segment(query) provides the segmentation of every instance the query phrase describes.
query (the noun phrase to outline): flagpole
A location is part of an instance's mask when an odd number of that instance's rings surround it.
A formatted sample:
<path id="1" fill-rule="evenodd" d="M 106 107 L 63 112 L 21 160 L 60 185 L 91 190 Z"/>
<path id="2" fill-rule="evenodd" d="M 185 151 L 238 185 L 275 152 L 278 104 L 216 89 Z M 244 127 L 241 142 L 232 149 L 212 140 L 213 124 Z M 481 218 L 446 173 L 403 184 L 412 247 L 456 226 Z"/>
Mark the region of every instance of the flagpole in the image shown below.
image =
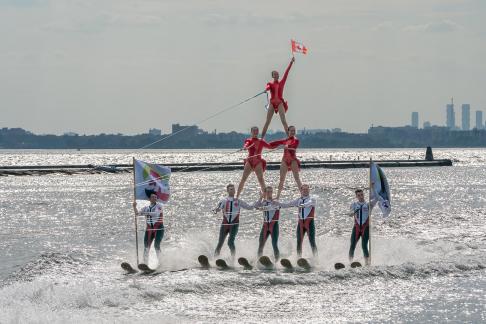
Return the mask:
<path id="1" fill-rule="evenodd" d="M 371 204 L 372 186 L 372 176 L 371 171 L 372 163 L 372 159 L 370 156 L 369 173 L 369 207 L 368 205 L 369 211 L 368 220 L 369 224 L 368 226 L 369 234 L 369 238 L 368 242 L 369 246 L 369 263 L 371 266 L 371 253 L 372 249 L 371 238 L 371 222 L 372 208 Z"/>
<path id="2" fill-rule="evenodd" d="M 293 39 L 291 39 L 291 54 L 294 59 L 295 59 L 293 48 L 292 43 L 293 45 Z"/>
<path id="3" fill-rule="evenodd" d="M 135 235 L 136 245 L 135 243 L 136 248 L 136 252 L 137 266 L 139 263 L 139 257 L 138 238 L 138 230 L 137 213 L 134 213 L 134 219 Z M 132 201 L 136 202 L 136 184 L 135 165 L 135 159 L 133 156 L 132 164 L 133 168 L 133 172 L 134 194 L 134 200 Z"/>

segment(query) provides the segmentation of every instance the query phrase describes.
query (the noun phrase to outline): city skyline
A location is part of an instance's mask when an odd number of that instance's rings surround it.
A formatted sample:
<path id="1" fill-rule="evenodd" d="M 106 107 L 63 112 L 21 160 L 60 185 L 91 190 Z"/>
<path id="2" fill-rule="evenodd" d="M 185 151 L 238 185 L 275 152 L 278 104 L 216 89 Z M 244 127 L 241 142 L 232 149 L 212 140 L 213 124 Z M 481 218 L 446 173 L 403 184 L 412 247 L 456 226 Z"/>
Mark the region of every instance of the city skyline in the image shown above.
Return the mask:
<path id="1" fill-rule="evenodd" d="M 39 133 L 59 134 L 68 131 L 91 134 L 102 133 L 137 134 L 151 127 L 169 131 L 171 123 L 194 124 L 263 90 L 272 70 L 284 71 L 290 59 L 290 38 L 302 41 L 309 49 L 308 56 L 298 55 L 288 78 L 284 96 L 289 104 L 287 120 L 299 128 L 339 128 L 352 132 L 364 132 L 372 125 L 400 126 L 409 120 L 411 110 L 420 112 L 420 120 L 443 126 L 443 104 L 450 95 L 478 110 L 486 103 L 484 58 L 486 54 L 486 2 L 477 0 L 339 1 L 255 1 L 226 3 L 206 0 L 129 2 L 110 0 L 63 1 L 59 0 L 21 1 L 0 1 L 0 25 L 5 31 L 0 44 L 0 98 L 0 127 L 21 127 Z M 263 126 L 266 98 L 261 96 L 240 107 L 199 125 L 206 129 L 246 131 L 253 125 Z M 278 118 L 274 118 L 271 128 L 280 129 Z"/>

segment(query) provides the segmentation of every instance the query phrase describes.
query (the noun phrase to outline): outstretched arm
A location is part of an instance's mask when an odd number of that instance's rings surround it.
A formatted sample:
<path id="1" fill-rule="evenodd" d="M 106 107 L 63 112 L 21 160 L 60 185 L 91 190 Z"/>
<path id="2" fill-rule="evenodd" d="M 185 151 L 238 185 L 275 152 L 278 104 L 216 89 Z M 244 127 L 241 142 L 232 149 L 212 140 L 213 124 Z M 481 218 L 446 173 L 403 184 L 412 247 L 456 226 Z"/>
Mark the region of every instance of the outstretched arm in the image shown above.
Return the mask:
<path id="1" fill-rule="evenodd" d="M 272 146 L 271 143 L 266 142 L 265 140 L 261 139 L 260 141 L 260 145 L 264 148 L 271 149 L 275 148 L 279 145 L 275 146 Z"/>
<path id="2" fill-rule="evenodd" d="M 299 203 L 300 199 L 296 199 L 288 202 L 279 202 L 279 206 L 282 208 L 299 207 Z"/>
<path id="3" fill-rule="evenodd" d="M 272 142 L 268 143 L 272 149 L 277 147 L 281 145 L 285 145 L 287 140 L 288 139 L 283 139 L 279 140 L 271 141 Z"/>
<path id="4" fill-rule="evenodd" d="M 290 62 L 281 80 L 281 82 L 285 83 L 288 76 L 290 70 L 295 60 L 295 58 L 293 57 Z"/>
<path id="5" fill-rule="evenodd" d="M 238 199 L 238 200 L 240 207 L 245 209 L 250 210 L 255 209 L 257 205 L 257 204 L 261 203 L 259 201 L 252 203 L 254 204 L 249 204 L 240 199 Z"/>

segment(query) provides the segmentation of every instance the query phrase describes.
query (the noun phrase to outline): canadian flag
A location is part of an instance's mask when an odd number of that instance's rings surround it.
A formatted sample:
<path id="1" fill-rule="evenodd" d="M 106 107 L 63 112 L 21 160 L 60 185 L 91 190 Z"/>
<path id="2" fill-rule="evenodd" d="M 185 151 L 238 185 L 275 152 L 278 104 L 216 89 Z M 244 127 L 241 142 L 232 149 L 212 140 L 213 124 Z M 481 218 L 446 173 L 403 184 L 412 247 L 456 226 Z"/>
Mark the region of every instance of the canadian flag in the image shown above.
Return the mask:
<path id="1" fill-rule="evenodd" d="M 307 54 L 308 49 L 307 48 L 306 46 L 301 43 L 297 42 L 296 41 L 292 39 L 291 42 L 292 53 L 298 52 L 297 53 Z"/>

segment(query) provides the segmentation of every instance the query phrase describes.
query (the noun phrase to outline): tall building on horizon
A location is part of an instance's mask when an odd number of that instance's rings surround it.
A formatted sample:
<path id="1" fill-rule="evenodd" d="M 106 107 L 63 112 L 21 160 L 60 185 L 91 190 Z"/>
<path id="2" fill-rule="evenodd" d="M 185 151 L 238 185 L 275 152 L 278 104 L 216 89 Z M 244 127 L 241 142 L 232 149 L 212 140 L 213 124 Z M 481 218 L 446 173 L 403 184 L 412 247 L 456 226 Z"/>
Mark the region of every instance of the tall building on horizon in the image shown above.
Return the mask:
<path id="1" fill-rule="evenodd" d="M 417 128 L 419 128 L 419 116 L 418 112 L 412 112 L 411 119 L 411 123 L 412 127 Z"/>
<path id="2" fill-rule="evenodd" d="M 446 122 L 446 126 L 450 129 L 455 129 L 455 118 L 454 107 L 453 98 L 451 98 L 451 103 L 446 105 L 446 115 L 447 113 Z"/>
<path id="3" fill-rule="evenodd" d="M 483 121 L 483 112 L 478 110 L 476 112 L 476 129 L 478 129 L 479 130 L 484 128 Z"/>
<path id="4" fill-rule="evenodd" d="M 462 104 L 462 130 L 466 131 L 470 130 L 470 104 Z"/>

